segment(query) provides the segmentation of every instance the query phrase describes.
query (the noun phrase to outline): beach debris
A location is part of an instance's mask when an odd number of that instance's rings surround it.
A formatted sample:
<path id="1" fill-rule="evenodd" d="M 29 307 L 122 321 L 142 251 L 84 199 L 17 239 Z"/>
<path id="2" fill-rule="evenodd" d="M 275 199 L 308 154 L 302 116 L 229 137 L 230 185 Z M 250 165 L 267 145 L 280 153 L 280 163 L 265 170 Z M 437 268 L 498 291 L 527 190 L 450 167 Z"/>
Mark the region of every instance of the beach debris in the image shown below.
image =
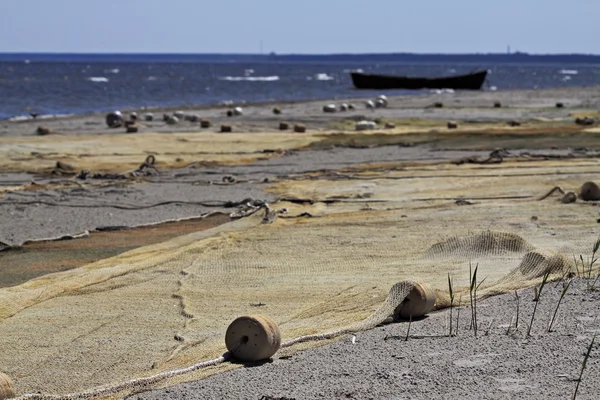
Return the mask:
<path id="1" fill-rule="evenodd" d="M 349 103 L 348 106 L 348 110 L 351 110 L 349 111 L 355 110 L 355 106 L 351 103 Z"/>
<path id="2" fill-rule="evenodd" d="M 139 129 L 139 126 L 136 124 L 131 124 L 127 126 L 126 127 L 126 133 L 137 133 Z"/>
<path id="3" fill-rule="evenodd" d="M 367 100 L 365 103 L 365 107 L 368 109 L 374 109 L 375 107 L 375 103 L 371 100 Z"/>
<path id="4" fill-rule="evenodd" d="M 471 201 L 464 199 L 457 199 L 455 202 L 455 204 L 461 206 L 468 205 L 472 205 L 475 204 Z"/>
<path id="5" fill-rule="evenodd" d="M 75 172 L 75 168 L 69 164 L 65 163 L 61 161 L 57 161 L 55 167 L 50 174 L 58 176 L 69 175 L 73 175 Z"/>
<path id="6" fill-rule="evenodd" d="M 302 133 L 306 132 L 306 128 L 304 124 L 295 124 L 294 127 L 294 132 L 298 133 Z"/>
<path id="7" fill-rule="evenodd" d="M 323 106 L 323 112 L 326 113 L 335 113 L 337 110 L 337 108 L 335 104 L 330 104 Z"/>
<path id="8" fill-rule="evenodd" d="M 178 123 L 179 122 L 179 118 L 177 116 L 173 115 L 174 116 L 168 116 L 168 117 L 165 122 L 169 125 L 174 125 Z"/>
<path id="9" fill-rule="evenodd" d="M 594 182 L 589 181 L 584 183 L 580 189 L 580 198 L 585 201 L 595 201 L 600 200 L 600 189 L 598 185 Z"/>
<path id="10" fill-rule="evenodd" d="M 200 119 L 199 116 L 198 116 L 194 114 L 187 114 L 184 116 L 184 120 L 190 122 L 195 123 L 199 122 Z"/>
<path id="11" fill-rule="evenodd" d="M 120 111 L 115 111 L 108 113 L 106 116 L 106 123 L 109 128 L 118 128 L 122 126 L 124 121 L 124 117 Z"/>
<path id="12" fill-rule="evenodd" d="M 493 106 L 495 107 L 493 108 L 501 108 L 502 106 L 501 102 L 497 101 L 495 101 Z"/>
<path id="13" fill-rule="evenodd" d="M 579 125 L 584 125 L 584 126 L 588 125 L 592 125 L 596 122 L 594 118 L 590 118 L 586 116 L 582 118 L 578 117 L 575 119 L 575 123 Z"/>
<path id="14" fill-rule="evenodd" d="M 456 161 L 451 162 L 455 165 L 469 164 L 498 164 L 503 162 L 504 158 L 510 154 L 508 151 L 502 148 L 498 148 L 490 152 L 488 159 L 482 159 L 477 156 L 464 157 Z"/>
<path id="15" fill-rule="evenodd" d="M 160 172 L 155 166 L 156 159 L 154 155 L 148 155 L 143 163 L 136 169 L 122 173 L 106 173 L 92 172 L 86 169 L 80 171 L 74 178 L 82 180 L 92 179 L 115 180 L 131 179 L 132 178 L 142 176 L 157 176 Z"/>
<path id="16" fill-rule="evenodd" d="M 361 131 L 375 129 L 377 124 L 373 121 L 362 120 L 362 121 L 357 122 L 355 125 L 355 130 L 357 131 Z"/>
<path id="17" fill-rule="evenodd" d="M 200 119 L 200 124 L 201 128 L 209 128 L 211 125 L 211 121 L 206 119 L 202 119 L 201 121 Z"/>
<path id="18" fill-rule="evenodd" d="M 165 113 L 166 114 L 163 114 L 162 120 L 165 122 L 167 122 L 171 116 L 170 115 Z"/>
<path id="19" fill-rule="evenodd" d="M 136 169 L 123 175 L 138 176 L 151 176 L 158 175 L 159 173 L 158 169 L 155 167 L 156 159 L 155 155 L 148 155 L 143 163 Z"/>
<path id="20" fill-rule="evenodd" d="M 287 130 L 289 128 L 289 124 L 286 122 L 280 122 L 279 125 L 279 130 Z"/>
<path id="21" fill-rule="evenodd" d="M 225 336 L 225 344 L 231 356 L 236 359 L 247 362 L 265 360 L 271 358 L 279 349 L 281 345 L 281 333 L 278 326 L 273 320 L 266 316 L 262 315 L 257 315 L 253 316 L 242 316 L 235 319 L 228 327 Z"/>
<path id="22" fill-rule="evenodd" d="M 414 286 L 404 301 L 401 302 L 394 311 L 394 320 L 404 319 L 405 320 L 417 318 L 424 316 L 432 310 L 436 301 L 436 295 L 434 290 L 428 283 L 416 283 L 415 281 Z M 401 283 L 395 285 L 403 284 Z"/>
<path id="23" fill-rule="evenodd" d="M 137 121 L 138 117 L 138 114 L 135 112 L 131 112 L 129 118 L 132 121 Z"/>
<path id="24" fill-rule="evenodd" d="M 233 110 L 227 110 L 226 114 L 228 118 L 229 117 L 232 117 L 233 115 Z"/>
<path id="25" fill-rule="evenodd" d="M 376 99 L 375 104 L 375 106 L 378 108 L 387 108 L 388 104 L 388 100 L 386 96 L 385 95 L 381 95 Z"/>
<path id="26" fill-rule="evenodd" d="M 185 115 L 184 111 L 178 110 L 173 113 L 173 117 L 174 115 L 178 120 L 184 119 Z"/>
<path id="27" fill-rule="evenodd" d="M 53 132 L 51 130 L 49 127 L 45 126 L 38 126 L 37 130 L 36 131 L 37 135 L 44 136 L 42 135 L 47 135 Z"/>
<path id="28" fill-rule="evenodd" d="M 154 114 L 152 113 L 145 113 L 143 117 L 145 121 L 147 121 L 149 122 L 154 120 Z"/>
<path id="29" fill-rule="evenodd" d="M 596 201 L 600 200 L 600 187 L 596 183 L 591 181 L 588 181 L 583 184 L 579 190 L 579 195 L 572 191 L 566 192 L 559 186 L 555 186 L 548 192 L 539 198 L 538 200 L 543 200 L 557 192 L 563 195 L 560 200 L 562 203 L 566 204 L 576 202 L 578 197 L 585 201 Z"/>
<path id="30" fill-rule="evenodd" d="M 448 121 L 447 124 L 447 128 L 450 129 L 457 129 L 458 127 L 458 123 L 454 121 Z"/>
<path id="31" fill-rule="evenodd" d="M 8 399 L 16 397 L 16 393 L 14 385 L 12 381 L 9 376 L 1 372 L 0 373 L 0 400 Z"/>
<path id="32" fill-rule="evenodd" d="M 230 175 L 226 175 L 222 177 L 222 182 L 227 183 L 234 183 L 236 182 L 236 178 L 234 176 Z"/>
<path id="33" fill-rule="evenodd" d="M 274 107 L 272 111 L 274 112 L 272 113 L 278 115 L 281 114 L 281 109 L 278 107 Z"/>
<path id="34" fill-rule="evenodd" d="M 565 196 L 566 198 L 566 194 L 564 190 L 559 186 L 555 186 L 548 192 L 539 198 L 540 201 L 545 199 L 550 196 L 556 192 L 557 192 Z M 537 217 L 532 217 L 532 220 L 536 221 L 539 218 Z M 562 200 L 565 197 L 561 198 L 561 203 L 562 201 Z M 571 193 L 573 192 L 568 192 Z"/>
<path id="35" fill-rule="evenodd" d="M 520 122 L 515 120 L 510 120 L 512 121 L 508 121 L 507 124 L 512 127 L 522 126 Z"/>
<path id="36" fill-rule="evenodd" d="M 235 107 L 233 110 L 233 114 L 236 116 L 240 116 L 243 115 L 243 109 L 240 107 Z"/>
<path id="37" fill-rule="evenodd" d="M 227 124 L 222 124 L 220 127 L 220 132 L 224 132 L 222 133 L 228 132 L 232 132 L 232 126 Z"/>
<path id="38" fill-rule="evenodd" d="M 342 112 L 348 111 L 349 108 L 347 103 L 342 103 L 339 107 L 339 111 Z"/>
<path id="39" fill-rule="evenodd" d="M 568 192 L 567 192 L 561 200 L 562 203 L 567 204 L 576 202 L 577 198 L 577 196 L 574 192 L 570 191 Z"/>
<path id="40" fill-rule="evenodd" d="M 561 102 L 557 102 L 555 105 L 556 108 L 564 108 L 564 103 Z"/>
<path id="41" fill-rule="evenodd" d="M 445 105 L 441 102 L 435 102 L 433 105 L 434 108 L 443 108 L 444 106 Z"/>
<path id="42" fill-rule="evenodd" d="M 393 129 L 397 126 L 394 123 L 390 122 L 386 122 L 385 125 L 385 129 Z"/>

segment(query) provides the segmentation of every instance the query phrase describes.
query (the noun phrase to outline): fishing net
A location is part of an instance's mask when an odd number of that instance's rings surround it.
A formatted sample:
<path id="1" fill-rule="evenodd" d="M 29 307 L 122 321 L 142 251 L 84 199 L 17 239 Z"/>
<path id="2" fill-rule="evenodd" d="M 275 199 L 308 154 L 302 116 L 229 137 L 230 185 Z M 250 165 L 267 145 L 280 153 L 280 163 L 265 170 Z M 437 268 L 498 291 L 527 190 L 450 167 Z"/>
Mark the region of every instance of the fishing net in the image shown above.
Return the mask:
<path id="1" fill-rule="evenodd" d="M 373 328 L 394 315 L 406 317 L 399 308 L 422 281 L 434 288 L 438 309 L 449 305 L 448 274 L 453 279 L 457 301 L 467 302 L 470 271 L 477 267 L 480 297 L 535 285 L 547 271 L 555 278 L 584 268 L 572 256 L 590 255 L 597 235 L 595 207 L 585 203 L 564 204 L 553 197 L 540 201 L 530 196 L 537 187 L 523 184 L 525 172 L 517 166 L 503 168 L 463 168 L 452 177 L 441 167 L 363 173 L 331 179 L 284 181 L 272 187 L 282 200 L 252 214 L 211 229 L 143 247 L 69 271 L 46 275 L 18 286 L 0 289 L 0 370 L 12 378 L 19 393 L 61 394 L 86 393 L 118 398 L 135 391 L 199 378 L 235 367 L 219 358 L 226 350 L 224 338 L 228 325 L 241 315 L 266 314 L 280 326 L 283 352 L 309 346 L 316 339 L 332 339 L 341 334 Z M 586 165 L 559 183 L 567 187 L 588 174 Z M 460 203 L 448 199 L 460 193 L 472 199 L 487 198 Z M 540 174 L 555 167 L 546 163 L 534 172 Z M 331 200 L 309 204 L 300 198 Z M 545 186 L 543 177 L 537 184 L 541 194 Z M 106 390 L 93 392 L 93 388 L 104 386 Z"/>

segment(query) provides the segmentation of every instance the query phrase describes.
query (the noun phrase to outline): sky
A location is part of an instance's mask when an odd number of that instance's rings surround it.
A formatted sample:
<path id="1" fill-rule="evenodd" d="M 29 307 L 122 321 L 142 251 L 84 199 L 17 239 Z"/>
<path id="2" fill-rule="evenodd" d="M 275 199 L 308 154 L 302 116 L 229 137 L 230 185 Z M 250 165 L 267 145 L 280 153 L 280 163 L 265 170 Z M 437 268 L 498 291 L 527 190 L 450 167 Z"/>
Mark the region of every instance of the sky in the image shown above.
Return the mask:
<path id="1" fill-rule="evenodd" d="M 103 53 L 276 53 L 282 54 L 369 53 L 407 52 L 424 53 L 504 53 L 508 49 L 538 54 L 555 53 L 600 54 L 600 0 L 297 0 L 0 0 L 0 52 Z"/>

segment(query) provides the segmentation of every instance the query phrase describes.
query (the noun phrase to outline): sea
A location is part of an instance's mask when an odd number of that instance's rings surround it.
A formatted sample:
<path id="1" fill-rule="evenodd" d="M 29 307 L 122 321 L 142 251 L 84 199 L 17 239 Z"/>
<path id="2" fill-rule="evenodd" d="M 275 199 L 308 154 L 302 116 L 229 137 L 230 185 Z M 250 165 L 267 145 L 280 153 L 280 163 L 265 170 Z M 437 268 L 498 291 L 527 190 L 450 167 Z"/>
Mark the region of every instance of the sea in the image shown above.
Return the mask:
<path id="1" fill-rule="evenodd" d="M 62 115 L 162 107 L 181 107 L 225 104 L 230 101 L 238 104 L 264 102 L 295 101 L 376 96 L 385 92 L 354 90 L 350 76 L 350 71 L 362 71 L 366 73 L 429 77 L 461 74 L 483 69 L 490 71 L 483 90 L 538 89 L 600 85 L 600 56 L 575 56 L 535 57 L 523 55 L 513 57 L 466 55 L 462 56 L 376 55 L 279 56 L 274 54 L 262 56 L 234 55 L 154 55 L 0 54 L 0 119 L 28 117 L 32 113 L 40 115 Z M 385 91 L 386 95 L 420 95 L 428 91 Z"/>

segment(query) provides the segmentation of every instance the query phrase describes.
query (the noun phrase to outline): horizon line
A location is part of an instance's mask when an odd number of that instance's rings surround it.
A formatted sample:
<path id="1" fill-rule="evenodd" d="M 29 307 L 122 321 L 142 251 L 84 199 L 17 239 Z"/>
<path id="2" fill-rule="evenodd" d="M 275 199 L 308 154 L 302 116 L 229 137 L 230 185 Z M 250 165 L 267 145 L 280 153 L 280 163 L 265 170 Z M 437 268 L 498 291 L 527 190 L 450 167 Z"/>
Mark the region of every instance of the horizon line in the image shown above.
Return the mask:
<path id="1" fill-rule="evenodd" d="M 167 55 L 190 56 L 235 56 L 239 55 L 244 56 L 271 57 L 269 56 L 366 56 L 397 55 L 428 56 L 432 55 L 441 56 L 473 56 L 475 55 L 484 56 L 488 55 L 501 56 L 581 56 L 600 57 L 600 54 L 590 53 L 533 53 L 518 51 L 508 53 L 506 52 L 459 52 L 453 53 L 421 52 L 363 52 L 315 53 L 292 52 L 288 53 L 280 53 L 273 51 L 266 53 L 240 52 L 134 52 L 88 52 L 84 51 L 80 52 L 74 51 L 61 52 L 53 51 L 12 51 L 8 52 L 0 51 L 0 55 L 123 55 L 146 56 Z"/>

